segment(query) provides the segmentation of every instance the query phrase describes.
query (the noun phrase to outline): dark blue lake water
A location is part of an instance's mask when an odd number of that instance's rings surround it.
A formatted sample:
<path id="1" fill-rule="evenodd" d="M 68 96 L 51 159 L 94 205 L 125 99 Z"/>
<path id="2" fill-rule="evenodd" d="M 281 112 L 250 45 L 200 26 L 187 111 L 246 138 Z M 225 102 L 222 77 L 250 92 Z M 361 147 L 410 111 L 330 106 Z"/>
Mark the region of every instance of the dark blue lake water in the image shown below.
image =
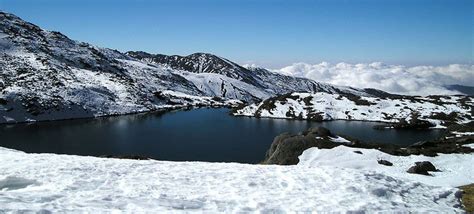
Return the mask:
<path id="1" fill-rule="evenodd" d="M 73 120 L 0 126 L 0 146 L 35 153 L 51 153 L 100 156 L 105 155 L 140 155 L 162 160 L 228 162 L 257 163 L 262 160 L 274 137 L 283 132 L 297 133 L 310 127 L 321 126 L 329 128 L 332 132 L 346 135 L 366 141 L 373 142 L 407 145 L 423 140 L 435 139 L 443 132 L 438 130 L 426 131 L 402 130 L 376 130 L 371 127 L 381 123 L 350 121 L 314 122 L 277 119 L 263 119 L 231 116 L 226 108 L 218 109 L 202 108 L 189 111 L 176 111 L 163 114 L 153 113 L 83 120 Z"/>

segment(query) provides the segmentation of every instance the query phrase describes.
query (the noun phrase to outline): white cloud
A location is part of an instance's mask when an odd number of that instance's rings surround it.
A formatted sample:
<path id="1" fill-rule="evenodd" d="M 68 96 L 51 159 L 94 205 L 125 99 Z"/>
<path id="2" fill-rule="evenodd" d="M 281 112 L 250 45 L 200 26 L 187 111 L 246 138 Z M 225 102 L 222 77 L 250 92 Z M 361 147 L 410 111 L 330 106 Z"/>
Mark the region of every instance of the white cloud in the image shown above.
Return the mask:
<path id="1" fill-rule="evenodd" d="M 444 66 L 422 66 L 408 67 L 400 65 L 388 65 L 378 62 L 367 64 L 354 64 L 344 63 L 332 64 L 325 62 L 318 64 L 297 63 L 274 71 L 288 75 L 309 78 L 317 81 L 329 83 L 337 85 L 357 87 L 358 88 L 374 88 L 386 91 L 392 93 L 415 95 L 446 94 L 459 94 L 459 92 L 446 89 L 445 85 L 457 84 L 469 86 L 474 86 L 474 65 L 467 65 L 455 64 Z"/>

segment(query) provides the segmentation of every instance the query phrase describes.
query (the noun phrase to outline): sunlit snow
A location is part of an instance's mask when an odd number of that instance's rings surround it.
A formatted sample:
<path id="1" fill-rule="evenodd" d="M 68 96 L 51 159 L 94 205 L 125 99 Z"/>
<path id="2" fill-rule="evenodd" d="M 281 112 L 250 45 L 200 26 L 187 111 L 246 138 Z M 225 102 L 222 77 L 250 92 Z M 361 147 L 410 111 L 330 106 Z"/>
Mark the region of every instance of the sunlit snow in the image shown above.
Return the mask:
<path id="1" fill-rule="evenodd" d="M 241 212 L 255 211 L 270 212 L 293 211 L 372 211 L 462 212 L 457 196 L 457 189 L 450 187 L 452 183 L 442 183 L 445 187 L 430 185 L 422 175 L 415 175 L 406 179 L 383 173 L 380 169 L 368 170 L 375 164 L 369 163 L 369 155 L 366 162 L 361 162 L 361 167 L 355 169 L 338 160 L 336 154 L 325 156 L 327 165 L 320 161 L 322 153 L 314 154 L 315 150 L 309 150 L 302 155 L 302 164 L 293 166 L 254 165 L 231 163 L 175 162 L 148 160 L 143 161 L 48 154 L 27 154 L 22 152 L 0 148 L 0 200 L 2 211 L 20 210 L 27 211 L 61 211 L 108 212 L 112 211 L 157 212 L 171 211 L 192 212 Z M 352 151 L 341 146 L 349 156 Z M 443 162 L 443 156 L 435 164 Z M 443 171 L 451 170 L 440 166 Z M 450 181 L 440 176 L 440 180 Z M 433 178 L 437 179 L 438 173 Z"/>

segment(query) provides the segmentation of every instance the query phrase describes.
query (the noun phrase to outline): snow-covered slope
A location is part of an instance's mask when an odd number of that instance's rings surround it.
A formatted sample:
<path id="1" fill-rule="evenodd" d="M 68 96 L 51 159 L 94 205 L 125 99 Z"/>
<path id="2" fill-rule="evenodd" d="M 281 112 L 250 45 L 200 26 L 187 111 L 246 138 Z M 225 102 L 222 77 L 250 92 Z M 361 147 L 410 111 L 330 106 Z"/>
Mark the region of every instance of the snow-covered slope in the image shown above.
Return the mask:
<path id="1" fill-rule="evenodd" d="M 337 87 L 302 78 L 292 77 L 272 72 L 262 68 L 246 68 L 223 58 L 211 54 L 197 53 L 185 57 L 148 54 L 144 52 L 133 52 L 121 53 L 115 50 L 101 48 L 82 42 L 75 41 L 58 32 L 44 30 L 11 14 L 0 12 L 0 123 L 91 117 L 149 111 L 195 105 L 234 105 L 240 100 L 251 102 L 258 101 L 277 95 L 294 92 L 308 92 L 325 95 L 314 100 L 317 104 L 311 104 L 311 110 L 306 109 L 304 99 L 288 102 L 277 109 L 269 109 L 268 113 L 258 105 L 252 105 L 239 111 L 238 115 L 254 115 L 268 117 L 298 117 L 301 112 L 303 118 L 316 116 L 325 119 L 346 119 L 392 121 L 396 118 L 406 117 L 411 108 L 424 108 L 423 113 L 442 111 L 448 113 L 452 111 L 462 113 L 462 121 L 468 121 L 465 105 L 472 106 L 472 98 L 452 97 L 458 101 L 467 101 L 462 103 L 441 104 L 421 99 L 409 100 L 406 107 L 401 100 L 386 103 L 383 99 L 398 97 L 375 89 L 357 89 L 346 87 Z M 376 105 L 354 106 L 345 99 L 339 97 L 355 98 L 362 96 L 371 102 L 383 101 Z"/>
<path id="2" fill-rule="evenodd" d="M 265 70 L 249 70 L 223 58 L 208 54 L 194 54 L 187 57 L 152 55 L 141 52 L 130 52 L 126 54 L 111 49 L 101 48 L 82 42 L 75 41 L 58 32 L 44 30 L 9 13 L 0 12 L 0 123 L 91 117 L 158 110 L 165 108 L 192 105 L 227 105 L 236 103 L 234 99 L 246 101 L 257 101 L 278 94 L 293 91 L 324 91 L 330 93 L 337 93 L 343 91 L 347 93 L 367 94 L 366 91 L 321 84 L 310 80 L 285 76 Z M 163 91 L 172 91 L 185 96 L 171 98 L 161 95 Z"/>
<path id="3" fill-rule="evenodd" d="M 419 119 L 426 120 L 439 127 L 442 122 L 467 123 L 473 120 L 474 102 L 474 98 L 466 96 L 440 96 L 418 97 L 401 96 L 385 97 L 361 97 L 348 94 L 332 94 L 320 92 L 318 93 L 293 93 L 271 98 L 259 103 L 249 105 L 237 110 L 235 115 L 277 118 L 323 120 L 357 120 L 391 122 L 395 123 L 403 119 L 409 122 L 415 113 Z"/>
<path id="4" fill-rule="evenodd" d="M 437 156 L 431 157 L 420 155 L 400 156 L 396 156 L 385 153 L 375 149 L 354 148 L 343 146 L 339 146 L 332 149 L 319 149 L 315 147 L 307 149 L 299 157 L 300 162 L 297 165 L 305 166 L 335 167 L 353 169 L 364 171 L 371 171 L 393 177 L 407 179 L 431 185 L 457 187 L 464 185 L 470 184 L 474 182 L 474 168 L 472 164 L 474 160 L 474 153 L 464 154 L 444 154 L 438 153 Z M 407 171 L 415 162 L 428 161 L 432 163 L 439 171 L 434 172 L 430 172 L 431 176 L 407 173 Z M 393 166 L 387 166 L 378 163 L 378 160 L 385 160 L 393 163 Z"/>
<path id="5" fill-rule="evenodd" d="M 146 62 L 160 64 L 168 66 L 174 69 L 183 70 L 195 73 L 209 73 L 222 74 L 226 76 L 230 77 L 234 79 L 241 80 L 249 84 L 255 85 L 259 84 L 254 79 L 252 74 L 239 65 L 231 61 L 211 54 L 203 53 L 195 53 L 184 57 L 175 55 L 171 56 L 164 55 L 160 54 L 151 54 L 144 52 L 140 51 L 136 52 L 130 51 L 127 55 L 137 59 L 142 60 Z"/>
<path id="6" fill-rule="evenodd" d="M 58 32 L 46 31 L 11 14 L 0 12 L 0 71 L 0 123 L 85 117 L 130 113 L 160 109 L 169 104 L 169 100 L 157 97 L 156 93 L 167 90 L 171 90 L 189 95 L 202 97 L 206 95 L 197 89 L 195 85 L 185 79 L 181 76 L 170 71 L 156 66 L 150 66 L 132 60 L 125 55 L 113 50 L 100 48 L 85 43 L 74 41 Z M 188 105 L 196 101 L 182 98 L 178 105 Z M 226 104 L 223 102 L 213 101 L 207 96 L 207 103 Z"/>
<path id="7" fill-rule="evenodd" d="M 439 212 L 443 213 L 462 212 L 456 188 L 435 186 L 387 175 L 364 169 L 351 169 L 337 166 L 337 162 L 330 166 L 321 165 L 314 159 L 307 158 L 313 151 L 303 154 L 304 164 L 293 166 L 254 165 L 229 163 L 178 162 L 126 160 L 47 154 L 27 154 L 22 152 L 0 148 L 0 211 L 85 212 L 110 212 L 114 211 L 137 212 L 263 212 L 267 213 L 324 211 L 329 212 Z"/>
<path id="8" fill-rule="evenodd" d="M 258 89 L 263 93 L 267 95 L 272 95 L 303 91 L 308 92 L 346 93 L 369 96 L 371 96 L 370 91 L 345 87 L 336 87 L 332 85 L 318 82 L 304 78 L 293 77 L 284 75 L 261 68 L 252 67 L 248 68 L 243 67 L 227 59 L 206 53 L 197 53 L 186 56 L 178 56 L 176 55 L 170 56 L 158 54 L 151 54 L 144 52 L 127 52 L 127 55 L 141 61 L 170 67 L 174 69 L 186 71 L 194 73 L 206 73 L 219 74 L 241 81 Z M 233 85 L 225 81 L 219 81 L 218 83 Z M 268 96 L 258 97 L 259 98 L 268 98 Z"/>

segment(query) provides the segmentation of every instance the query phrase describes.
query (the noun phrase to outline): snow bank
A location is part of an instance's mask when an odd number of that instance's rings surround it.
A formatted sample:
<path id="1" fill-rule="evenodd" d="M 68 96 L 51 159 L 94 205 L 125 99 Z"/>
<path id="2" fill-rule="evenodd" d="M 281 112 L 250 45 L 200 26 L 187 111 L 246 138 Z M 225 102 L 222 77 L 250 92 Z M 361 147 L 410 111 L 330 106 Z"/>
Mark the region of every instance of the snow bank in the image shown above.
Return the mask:
<path id="1" fill-rule="evenodd" d="M 333 142 L 344 144 L 349 144 L 352 142 L 340 136 L 335 136 L 337 137 L 332 138 L 334 137 L 329 137 L 329 139 Z"/>
<path id="2" fill-rule="evenodd" d="M 318 167 L 334 167 L 347 169 L 347 168 L 365 171 L 369 171 L 403 179 L 407 179 L 430 185 L 454 187 L 470 184 L 474 182 L 474 167 L 471 166 L 474 161 L 474 154 L 440 154 L 435 157 L 431 157 L 419 155 L 403 156 L 395 156 L 372 149 L 352 148 L 344 146 L 339 146 L 332 149 L 319 149 L 315 147 L 305 150 L 299 158 L 300 162 L 297 164 L 301 166 Z M 407 173 L 406 171 L 418 161 L 430 161 L 441 172 L 429 172 L 434 176 L 427 176 Z M 394 166 L 387 166 L 376 163 L 381 159 L 392 162 Z M 354 153 L 361 150 L 362 154 Z"/>
<path id="3" fill-rule="evenodd" d="M 313 167 L 307 157 L 304 164 L 293 166 L 277 166 L 224 163 L 145 161 L 98 158 L 49 154 L 27 154 L 22 152 L 0 148 L 0 202 L 2 211 L 20 210 L 25 211 L 41 211 L 66 212 L 70 211 L 91 212 L 131 211 L 138 212 L 248 212 L 252 211 L 271 212 L 300 211 L 373 211 L 462 212 L 456 195 L 457 189 L 446 187 L 438 187 L 389 176 L 374 172 L 329 166 Z M 306 157 L 315 150 L 311 150 L 302 156 Z"/>

